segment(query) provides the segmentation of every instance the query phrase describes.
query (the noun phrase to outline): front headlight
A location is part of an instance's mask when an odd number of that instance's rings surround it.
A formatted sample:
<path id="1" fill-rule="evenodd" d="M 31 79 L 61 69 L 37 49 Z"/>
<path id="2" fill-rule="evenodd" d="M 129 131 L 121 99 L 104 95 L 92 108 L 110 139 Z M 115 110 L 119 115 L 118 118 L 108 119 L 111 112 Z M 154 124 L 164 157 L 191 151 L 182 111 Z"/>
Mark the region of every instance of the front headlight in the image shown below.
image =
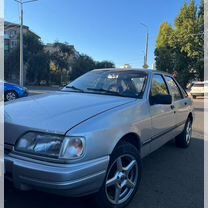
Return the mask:
<path id="1" fill-rule="evenodd" d="M 50 157 L 64 159 L 75 159 L 81 157 L 84 151 L 84 144 L 85 146 L 84 138 L 80 137 L 65 137 L 57 135 L 48 134 L 32 132 L 29 132 L 21 137 L 17 142 L 15 146 L 15 151 L 27 153 L 35 155 Z"/>

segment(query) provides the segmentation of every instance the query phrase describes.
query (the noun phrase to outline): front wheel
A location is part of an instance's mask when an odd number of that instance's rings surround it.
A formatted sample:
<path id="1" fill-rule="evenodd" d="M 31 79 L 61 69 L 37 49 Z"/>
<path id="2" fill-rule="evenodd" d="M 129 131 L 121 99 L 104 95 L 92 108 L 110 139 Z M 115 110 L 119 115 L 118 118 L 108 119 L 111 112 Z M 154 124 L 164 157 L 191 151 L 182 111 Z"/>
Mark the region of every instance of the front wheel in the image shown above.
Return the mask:
<path id="1" fill-rule="evenodd" d="M 192 119 L 190 118 L 188 118 L 185 125 L 183 132 L 175 138 L 176 144 L 179 147 L 185 148 L 189 146 L 191 141 L 192 133 Z"/>
<path id="2" fill-rule="evenodd" d="M 110 208 L 116 207 L 118 208 L 122 208 L 128 205 L 135 195 L 139 185 L 141 178 L 141 160 L 139 154 L 139 152 L 136 147 L 129 143 L 120 143 L 115 149 L 112 154 L 106 176 L 105 180 L 101 189 L 98 194 L 98 202 L 101 207 Z"/>
<path id="3" fill-rule="evenodd" d="M 14 91 L 8 91 L 6 92 L 5 93 L 5 101 L 9 101 L 17 99 L 17 97 L 18 97 L 16 92 Z"/>

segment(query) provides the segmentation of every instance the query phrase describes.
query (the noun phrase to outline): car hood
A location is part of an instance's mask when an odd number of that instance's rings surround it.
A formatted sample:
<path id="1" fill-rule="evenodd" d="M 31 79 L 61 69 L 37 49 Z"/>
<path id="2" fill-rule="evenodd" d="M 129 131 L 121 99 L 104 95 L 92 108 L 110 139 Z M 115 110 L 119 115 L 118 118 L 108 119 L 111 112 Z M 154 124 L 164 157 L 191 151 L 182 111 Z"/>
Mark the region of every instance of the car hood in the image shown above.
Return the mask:
<path id="1" fill-rule="evenodd" d="M 97 115 L 105 112 L 111 109 L 124 104 L 134 101 L 136 99 L 104 95 L 82 93 L 64 92 L 55 92 L 42 95 L 35 96 L 31 96 L 26 98 L 19 99 L 15 101 L 9 102 L 5 104 L 4 112 L 5 122 L 5 142 L 9 144 L 14 144 L 16 140 L 19 136 L 27 131 L 37 131 L 55 133 L 59 134 L 63 134 L 74 127 L 83 122 Z"/>

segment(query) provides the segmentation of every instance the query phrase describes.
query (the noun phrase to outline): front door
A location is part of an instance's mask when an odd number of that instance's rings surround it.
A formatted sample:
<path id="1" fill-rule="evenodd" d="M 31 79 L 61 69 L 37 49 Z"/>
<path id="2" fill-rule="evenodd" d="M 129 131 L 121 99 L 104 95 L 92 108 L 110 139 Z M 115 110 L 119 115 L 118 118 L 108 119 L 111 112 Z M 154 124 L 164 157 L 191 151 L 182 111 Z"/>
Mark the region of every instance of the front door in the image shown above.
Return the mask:
<path id="1" fill-rule="evenodd" d="M 151 136 L 152 134 L 151 143 L 151 152 L 157 149 L 169 140 L 172 136 L 172 132 L 171 131 L 174 127 L 175 123 L 174 118 L 174 110 L 172 104 L 150 104 L 150 110 L 152 126 L 152 131 Z M 161 95 L 168 95 L 169 91 L 166 83 L 162 75 L 160 74 L 153 74 L 152 83 L 150 93 L 150 97 L 153 96 L 160 94 Z"/>

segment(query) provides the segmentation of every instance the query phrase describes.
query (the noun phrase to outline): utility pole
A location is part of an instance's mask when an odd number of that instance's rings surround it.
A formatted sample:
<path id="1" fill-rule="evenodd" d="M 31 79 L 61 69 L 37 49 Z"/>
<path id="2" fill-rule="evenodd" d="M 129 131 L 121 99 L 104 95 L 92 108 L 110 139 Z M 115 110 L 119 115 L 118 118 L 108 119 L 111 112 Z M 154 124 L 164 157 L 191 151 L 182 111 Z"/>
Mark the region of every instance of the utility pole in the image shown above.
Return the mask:
<path id="1" fill-rule="evenodd" d="M 20 24 L 20 86 L 24 86 L 24 67 L 23 52 L 23 5 L 22 0 L 21 1 L 21 15 L 20 19 L 21 17 Z"/>
<path id="2" fill-rule="evenodd" d="M 145 52 L 146 50 L 145 57 L 145 64 L 144 62 L 145 66 L 147 66 L 148 69 L 148 63 L 147 65 L 148 57 L 148 49 L 149 35 L 147 30 L 146 39 L 146 48 Z"/>
<path id="3" fill-rule="evenodd" d="M 148 26 L 142 23 L 139 23 L 146 28 L 146 39 L 145 50 L 144 63 L 143 68 L 148 68 L 149 67 L 147 63 L 148 61 L 148 53 L 149 41 L 149 37 Z"/>
<path id="4" fill-rule="evenodd" d="M 23 41 L 23 4 L 32 2 L 37 1 L 39 0 L 31 0 L 27 1 L 17 0 L 13 0 L 20 4 L 21 9 L 20 22 L 20 75 L 19 82 L 20 86 L 24 86 L 24 67 L 23 52 L 23 44 L 24 46 Z"/>

